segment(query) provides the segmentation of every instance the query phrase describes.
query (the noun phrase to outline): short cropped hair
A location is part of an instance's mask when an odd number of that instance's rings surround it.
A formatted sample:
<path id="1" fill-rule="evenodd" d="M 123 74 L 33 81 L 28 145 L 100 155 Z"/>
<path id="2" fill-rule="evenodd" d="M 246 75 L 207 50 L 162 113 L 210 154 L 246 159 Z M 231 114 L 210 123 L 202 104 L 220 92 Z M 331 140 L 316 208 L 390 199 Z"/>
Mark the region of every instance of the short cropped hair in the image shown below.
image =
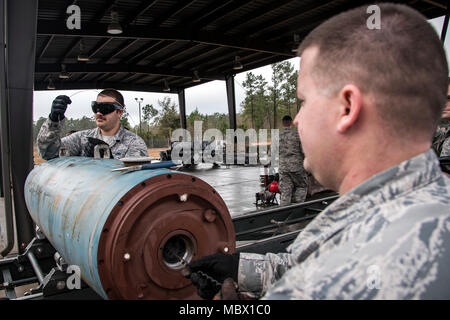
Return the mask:
<path id="1" fill-rule="evenodd" d="M 106 96 L 114 98 L 122 107 L 123 108 L 125 107 L 123 95 L 118 91 L 114 89 L 104 89 L 97 95 L 100 96 Z"/>
<path id="2" fill-rule="evenodd" d="M 446 101 L 448 78 L 448 67 L 445 53 L 441 42 L 435 30 L 420 13 L 405 5 L 386 3 L 377 4 L 380 9 L 380 29 L 369 29 L 366 23 L 371 14 L 366 13 L 367 6 L 362 6 L 342 13 L 328 20 L 315 29 L 303 40 L 298 49 L 299 56 L 307 48 L 316 46 L 319 50 L 313 66 L 312 76 L 321 87 L 327 89 L 323 92 L 329 96 L 334 95 L 347 84 L 352 83 L 359 87 L 361 91 L 372 94 L 378 115 L 385 125 L 397 134 L 411 137 L 417 132 L 428 134 L 431 138 L 439 121 L 441 113 Z"/>
<path id="3" fill-rule="evenodd" d="M 293 120 L 291 116 L 287 115 L 282 118 L 282 122 L 283 126 L 289 126 L 291 125 Z"/>

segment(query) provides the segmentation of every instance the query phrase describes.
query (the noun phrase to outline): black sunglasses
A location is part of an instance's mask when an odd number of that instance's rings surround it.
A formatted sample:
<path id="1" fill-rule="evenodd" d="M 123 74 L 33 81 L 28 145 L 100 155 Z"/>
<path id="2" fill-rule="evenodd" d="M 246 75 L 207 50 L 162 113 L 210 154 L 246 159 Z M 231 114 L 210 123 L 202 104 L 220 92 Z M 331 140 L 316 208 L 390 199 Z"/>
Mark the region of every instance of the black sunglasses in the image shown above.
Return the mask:
<path id="1" fill-rule="evenodd" d="M 108 114 L 116 110 L 121 110 L 122 108 L 123 107 L 118 104 L 117 104 L 110 102 L 102 102 L 92 101 L 91 105 L 93 113 L 94 112 L 95 113 L 99 112 L 104 115 Z"/>

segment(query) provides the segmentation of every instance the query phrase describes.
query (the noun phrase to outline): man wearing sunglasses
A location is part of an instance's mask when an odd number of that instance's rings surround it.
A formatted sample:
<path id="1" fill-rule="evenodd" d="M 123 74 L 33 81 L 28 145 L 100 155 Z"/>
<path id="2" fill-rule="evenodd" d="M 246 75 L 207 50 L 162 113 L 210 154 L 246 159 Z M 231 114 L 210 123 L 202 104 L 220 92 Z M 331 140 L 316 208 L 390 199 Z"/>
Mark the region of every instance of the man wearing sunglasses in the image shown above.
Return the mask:
<path id="1" fill-rule="evenodd" d="M 43 159 L 48 160 L 57 157 L 61 147 L 65 148 L 69 155 L 74 156 L 92 156 L 94 147 L 98 142 L 104 141 L 110 148 L 112 155 L 115 159 L 120 159 L 126 157 L 148 157 L 148 151 L 145 143 L 140 137 L 124 128 L 120 123 L 120 119 L 124 111 L 124 100 L 122 94 L 114 89 L 106 89 L 98 94 L 97 100 L 92 102 L 91 105 L 98 128 L 79 131 L 61 139 L 61 132 L 64 122 L 67 105 L 72 103 L 69 97 L 64 95 L 58 96 L 53 102 L 49 118 L 44 123 L 41 128 L 37 138 L 38 152 Z"/>

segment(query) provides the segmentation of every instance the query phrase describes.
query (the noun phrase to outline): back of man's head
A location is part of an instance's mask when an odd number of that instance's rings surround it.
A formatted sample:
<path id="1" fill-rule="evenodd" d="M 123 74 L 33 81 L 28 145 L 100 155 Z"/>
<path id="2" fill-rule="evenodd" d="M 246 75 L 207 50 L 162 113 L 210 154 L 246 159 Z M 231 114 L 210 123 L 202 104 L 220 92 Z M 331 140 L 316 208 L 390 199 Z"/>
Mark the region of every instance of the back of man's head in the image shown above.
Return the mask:
<path id="1" fill-rule="evenodd" d="M 403 137 L 412 137 L 416 134 L 428 135 L 431 140 L 446 101 L 448 78 L 448 67 L 444 50 L 436 32 L 421 14 L 404 5 L 384 3 L 379 5 L 381 29 L 369 29 L 367 21 L 370 16 L 366 11 L 367 5 L 337 15 L 313 30 L 304 40 L 298 50 L 299 56 L 305 49 L 315 46 L 319 48 L 319 53 L 315 60 L 312 75 L 328 97 L 334 95 L 347 84 L 351 83 L 359 87 L 361 91 L 374 97 L 374 106 L 381 121 L 391 132 Z"/>
<path id="2" fill-rule="evenodd" d="M 99 96 L 105 96 L 110 97 L 114 99 L 124 108 L 125 104 L 124 103 L 124 99 L 122 94 L 118 91 L 114 89 L 109 88 L 101 91 L 98 95 Z"/>
<path id="3" fill-rule="evenodd" d="M 287 115 L 282 118 L 282 123 L 283 127 L 290 127 L 292 125 L 292 121 L 293 121 L 292 117 L 288 115 Z"/>

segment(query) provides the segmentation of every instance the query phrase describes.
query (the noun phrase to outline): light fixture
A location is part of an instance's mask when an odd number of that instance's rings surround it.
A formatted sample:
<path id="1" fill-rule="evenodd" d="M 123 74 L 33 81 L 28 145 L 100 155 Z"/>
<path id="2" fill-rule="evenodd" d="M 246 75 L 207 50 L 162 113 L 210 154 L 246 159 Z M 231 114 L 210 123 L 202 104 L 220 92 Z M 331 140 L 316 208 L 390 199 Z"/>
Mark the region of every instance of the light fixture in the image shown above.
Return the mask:
<path id="1" fill-rule="evenodd" d="M 63 63 L 61 66 L 61 71 L 59 75 L 59 78 L 62 79 L 66 79 L 70 78 L 70 77 L 69 73 L 66 71 L 66 67 Z"/>
<path id="2" fill-rule="evenodd" d="M 297 52 L 299 44 L 300 44 L 300 36 L 298 34 L 294 34 L 294 41 L 293 46 L 291 50 L 293 52 Z"/>
<path id="3" fill-rule="evenodd" d="M 164 86 L 163 91 L 166 92 L 170 92 L 171 89 L 170 88 L 167 80 L 164 80 Z"/>
<path id="4" fill-rule="evenodd" d="M 89 61 L 89 57 L 84 51 L 84 45 L 82 39 L 80 42 L 80 47 L 79 45 L 80 50 L 77 60 L 80 61 L 84 62 Z"/>
<path id="5" fill-rule="evenodd" d="M 56 88 L 53 83 L 52 79 L 50 78 L 49 77 L 47 89 L 50 90 L 55 90 Z"/>
<path id="6" fill-rule="evenodd" d="M 233 65 L 233 69 L 235 70 L 239 70 L 243 68 L 243 66 L 241 62 L 240 63 L 240 58 L 239 56 L 235 56 L 234 64 Z"/>
<path id="7" fill-rule="evenodd" d="M 107 32 L 110 34 L 120 34 L 123 32 L 122 28 L 119 23 L 118 16 L 118 12 L 114 10 L 112 11 L 111 12 L 111 22 L 108 26 Z"/>
<path id="8" fill-rule="evenodd" d="M 193 73 L 194 75 L 192 79 L 192 82 L 200 82 L 201 80 L 198 74 L 198 72 L 196 69 Z"/>

